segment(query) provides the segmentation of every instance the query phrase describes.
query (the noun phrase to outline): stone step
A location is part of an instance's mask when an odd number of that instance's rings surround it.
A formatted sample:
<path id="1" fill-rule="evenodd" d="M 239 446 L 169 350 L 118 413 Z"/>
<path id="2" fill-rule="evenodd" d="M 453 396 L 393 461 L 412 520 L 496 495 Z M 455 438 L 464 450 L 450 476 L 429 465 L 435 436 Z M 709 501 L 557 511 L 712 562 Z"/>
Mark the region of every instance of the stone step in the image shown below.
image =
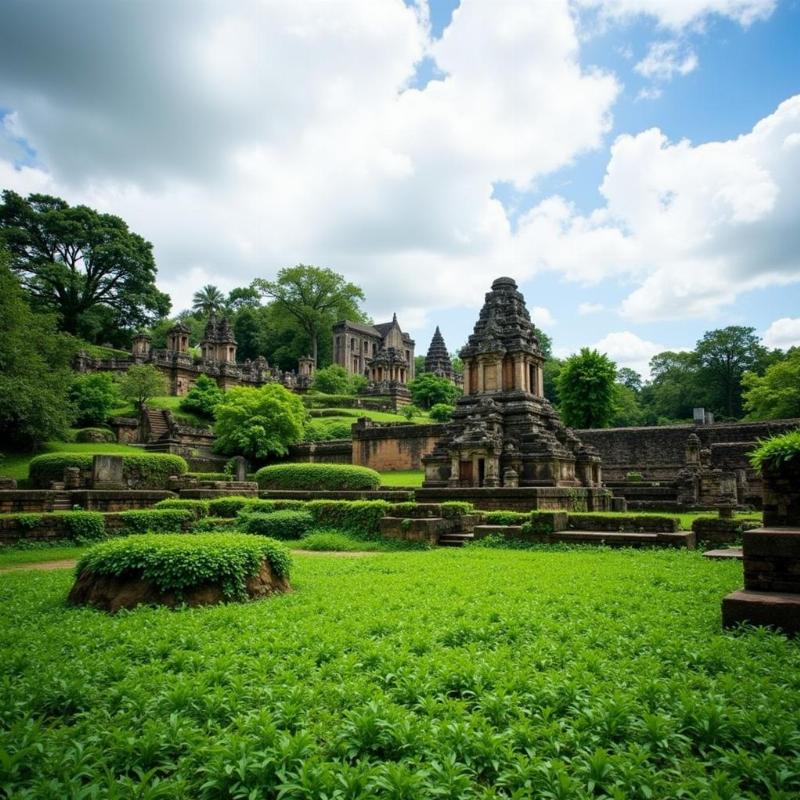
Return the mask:
<path id="1" fill-rule="evenodd" d="M 582 531 L 570 530 L 550 533 L 547 539 L 551 542 L 558 542 L 605 545 L 612 547 L 628 547 L 659 546 L 695 549 L 695 536 L 693 532 L 655 533 L 637 533 Z"/>
<path id="2" fill-rule="evenodd" d="M 763 626 L 771 626 L 793 635 L 800 634 L 800 594 L 790 593 L 754 591 L 745 589 L 733 592 L 723 599 L 722 606 L 723 627 L 732 627 L 741 623 Z"/>
<path id="3" fill-rule="evenodd" d="M 730 559 L 743 560 L 743 553 L 742 548 L 724 548 L 720 549 L 709 550 L 703 553 L 703 557 L 711 559 L 723 559 L 728 560 Z"/>
<path id="4" fill-rule="evenodd" d="M 438 540 L 438 545 L 442 547 L 462 547 L 469 542 L 474 541 L 475 537 L 473 534 L 457 533 L 447 533 L 440 536 Z"/>

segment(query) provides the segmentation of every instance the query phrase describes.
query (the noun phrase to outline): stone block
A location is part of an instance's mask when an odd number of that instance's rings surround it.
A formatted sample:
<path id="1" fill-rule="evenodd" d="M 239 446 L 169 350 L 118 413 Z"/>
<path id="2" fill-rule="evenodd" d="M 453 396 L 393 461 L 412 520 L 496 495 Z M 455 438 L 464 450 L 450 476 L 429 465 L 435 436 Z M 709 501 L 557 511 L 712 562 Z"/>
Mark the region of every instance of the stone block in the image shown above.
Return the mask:
<path id="1" fill-rule="evenodd" d="M 741 623 L 747 623 L 752 625 L 773 627 L 795 636 L 800 630 L 800 593 L 760 592 L 745 589 L 733 592 L 725 597 L 722 602 L 722 619 L 724 627 L 729 628 Z"/>
<path id="2" fill-rule="evenodd" d="M 15 490 L 17 489 L 17 483 L 16 479 L 9 477 L 0 476 L 0 491 Z"/>
<path id="3" fill-rule="evenodd" d="M 779 528 L 765 527 L 745 531 L 743 535 L 743 550 L 745 559 L 762 557 L 788 559 L 786 558 L 800 559 L 800 528 Z"/>
<path id="4" fill-rule="evenodd" d="M 614 512 L 623 513 L 627 513 L 627 500 L 623 497 L 611 497 L 611 510 Z"/>
<path id="5" fill-rule="evenodd" d="M 122 456 L 110 455 L 95 455 L 92 462 L 91 483 L 92 488 L 99 489 L 125 488 L 123 476 L 123 460 Z"/>

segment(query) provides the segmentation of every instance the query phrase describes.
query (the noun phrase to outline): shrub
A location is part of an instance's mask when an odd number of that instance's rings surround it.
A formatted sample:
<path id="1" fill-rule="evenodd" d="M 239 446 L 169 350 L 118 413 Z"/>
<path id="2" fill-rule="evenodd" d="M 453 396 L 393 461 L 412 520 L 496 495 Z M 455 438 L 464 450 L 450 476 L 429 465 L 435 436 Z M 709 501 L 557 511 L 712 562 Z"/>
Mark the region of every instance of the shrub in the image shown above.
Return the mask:
<path id="1" fill-rule="evenodd" d="M 445 403 L 436 403 L 431 408 L 429 414 L 431 419 L 436 422 L 447 422 L 451 420 L 455 406 Z"/>
<path id="2" fill-rule="evenodd" d="M 154 366 L 147 364 L 134 364 L 128 368 L 121 378 L 119 383 L 120 393 L 124 399 L 133 403 L 140 409 L 152 397 L 166 394 L 166 381 L 164 375 Z"/>
<path id="3" fill-rule="evenodd" d="M 630 471 L 626 473 L 626 480 L 630 482 L 641 482 L 643 479 L 641 472 L 635 471 Z"/>
<path id="4" fill-rule="evenodd" d="M 144 510 L 135 510 L 120 512 L 118 516 L 122 519 L 124 533 L 134 533 L 163 532 L 177 532 L 188 528 L 195 519 L 195 515 L 193 511 L 182 509 L 148 509 Z"/>
<path id="5" fill-rule="evenodd" d="M 259 388 L 236 387 L 228 391 L 215 408 L 216 422 L 214 428 L 217 439 L 215 447 L 221 453 L 231 455 L 241 454 L 248 458 L 261 459 L 271 455 L 286 455 L 289 445 L 300 441 L 304 435 L 307 416 L 303 403 L 299 397 L 279 384 L 268 384 Z"/>
<path id="6" fill-rule="evenodd" d="M 749 459 L 754 469 L 761 471 L 766 467 L 778 467 L 784 463 L 796 458 L 800 453 L 800 428 L 759 442 L 759 446 L 749 454 Z"/>
<path id="7" fill-rule="evenodd" d="M 475 509 L 471 503 L 459 501 L 447 501 L 441 504 L 443 518 L 449 519 L 462 516 L 469 514 L 474 513 Z"/>
<path id="8" fill-rule="evenodd" d="M 178 456 L 159 453 L 143 453 L 131 455 L 123 455 L 123 479 L 130 488 L 168 488 L 169 476 L 186 474 L 187 468 L 186 460 Z M 40 455 L 33 458 L 29 466 L 29 478 L 35 488 L 46 488 L 50 482 L 63 480 L 64 468 L 75 467 L 86 470 L 91 468 L 93 454 L 61 452 Z"/>
<path id="9" fill-rule="evenodd" d="M 350 533 L 366 538 L 378 536 L 380 520 L 387 514 L 391 504 L 386 501 L 379 500 L 371 501 L 337 501 L 315 500 L 307 503 L 307 508 L 314 518 L 316 525 L 321 528 L 331 528 Z"/>
<path id="10" fill-rule="evenodd" d="M 374 470 L 360 466 L 344 464 L 301 463 L 271 465 L 260 469 L 256 472 L 256 479 L 261 489 L 308 490 L 376 490 L 380 484 L 380 474 Z"/>
<path id="11" fill-rule="evenodd" d="M 453 404 L 461 392 L 453 383 L 445 378 L 441 378 L 431 373 L 424 373 L 408 383 L 408 388 L 411 393 L 413 402 L 416 406 L 427 409 L 437 404 Z"/>
<path id="12" fill-rule="evenodd" d="M 213 499 L 208 502 L 209 510 L 209 516 L 216 517 L 230 518 L 234 517 L 244 508 L 254 503 L 256 499 L 240 496 L 231 496 Z"/>
<path id="13" fill-rule="evenodd" d="M 353 418 L 340 419 L 319 419 L 313 420 L 307 425 L 306 432 L 306 439 L 310 441 L 330 441 L 340 439 L 348 439 L 352 438 L 352 430 Z"/>
<path id="14" fill-rule="evenodd" d="M 85 543 L 99 541 L 106 537 L 105 517 L 102 513 L 82 511 L 61 512 L 67 537 L 78 543 Z"/>
<path id="15" fill-rule="evenodd" d="M 254 500 L 246 506 L 242 513 L 269 513 L 280 510 L 302 510 L 306 508 L 308 504 L 306 501 L 298 500 Z"/>
<path id="16" fill-rule="evenodd" d="M 244 529 L 247 533 L 268 536 L 278 539 L 298 539 L 311 529 L 315 520 L 309 512 L 298 510 L 281 510 L 268 513 L 246 513 L 241 516 Z"/>
<path id="17" fill-rule="evenodd" d="M 291 561 L 290 553 L 277 542 L 268 538 L 229 534 L 168 535 L 136 535 L 109 541 L 92 548 L 80 558 L 76 566 L 77 577 L 85 572 L 116 577 L 135 572 L 154 584 L 160 591 L 180 594 L 196 587 L 211 584 L 220 586 L 226 600 L 245 599 L 246 579 L 257 574 L 265 558 L 276 577 L 288 577 Z"/>
<path id="18" fill-rule="evenodd" d="M 414 404 L 410 404 L 403 407 L 400 411 L 401 415 L 407 420 L 410 421 L 416 416 L 420 415 L 420 410 Z"/>
<path id="19" fill-rule="evenodd" d="M 209 515 L 209 501 L 200 499 L 165 499 L 155 504 L 154 509 L 158 510 L 169 509 L 177 509 L 190 511 L 194 515 L 195 519 L 200 519 Z"/>
<path id="20" fill-rule="evenodd" d="M 93 427 L 89 427 L 76 430 L 74 438 L 75 442 L 82 443 L 103 442 L 112 443 L 116 441 L 113 432 L 105 428 Z"/>
<path id="21" fill-rule="evenodd" d="M 531 516 L 530 512 L 525 512 L 505 511 L 502 510 L 486 512 L 486 524 L 493 525 L 521 525 L 531 520 Z"/>
<path id="22" fill-rule="evenodd" d="M 79 425 L 93 425 L 104 422 L 114 407 L 119 405 L 120 397 L 119 388 L 112 374 L 107 371 L 78 375 L 73 379 L 70 389 L 69 398 L 75 410 L 76 420 Z"/>
<path id="23" fill-rule="evenodd" d="M 354 393 L 352 382 L 347 372 L 342 366 L 334 364 L 316 371 L 313 380 L 312 385 L 313 391 L 329 394 L 333 394 L 346 395 Z"/>
<path id="24" fill-rule="evenodd" d="M 207 419 L 213 419 L 216 406 L 223 398 L 224 394 L 214 379 L 202 373 L 194 385 L 181 400 L 179 406 L 182 411 L 192 413 Z"/>

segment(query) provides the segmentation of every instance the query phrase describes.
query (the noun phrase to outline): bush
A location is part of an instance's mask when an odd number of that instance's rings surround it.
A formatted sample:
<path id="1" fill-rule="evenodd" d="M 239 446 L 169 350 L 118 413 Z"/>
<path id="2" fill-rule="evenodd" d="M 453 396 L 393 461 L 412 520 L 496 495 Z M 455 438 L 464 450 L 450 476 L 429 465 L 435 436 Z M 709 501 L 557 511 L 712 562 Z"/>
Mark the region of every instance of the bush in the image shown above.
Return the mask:
<path id="1" fill-rule="evenodd" d="M 202 373 L 194 385 L 180 401 L 179 406 L 182 411 L 195 414 L 206 419 L 213 419 L 216 406 L 223 399 L 224 394 L 214 379 Z"/>
<path id="2" fill-rule="evenodd" d="M 40 526 L 47 520 L 56 519 L 61 522 L 64 533 L 63 538 L 81 544 L 100 540 L 106 538 L 105 518 L 103 514 L 98 512 L 76 511 L 61 511 L 36 514 L 25 513 L 2 515 L 4 519 L 10 519 L 15 520 L 20 529 L 30 531 Z"/>
<path id="3" fill-rule="evenodd" d="M 159 489 L 168 488 L 170 476 L 186 474 L 188 465 L 182 457 L 159 453 L 143 453 L 132 455 L 123 455 L 123 478 L 129 488 L 139 489 L 148 488 Z M 77 467 L 84 470 L 91 469 L 93 454 L 61 452 L 40 455 L 33 458 L 29 466 L 29 478 L 35 488 L 47 488 L 51 481 L 62 481 L 64 468 Z"/>
<path id="4" fill-rule="evenodd" d="M 424 409 L 429 409 L 438 404 L 452 405 L 461 393 L 460 389 L 447 379 L 438 377 L 431 373 L 424 373 L 408 383 L 408 387 L 415 405 Z"/>
<path id="5" fill-rule="evenodd" d="M 314 518 L 316 526 L 322 528 L 332 528 L 366 538 L 374 537 L 379 534 L 379 522 L 387 514 L 391 504 L 384 500 L 366 501 L 338 501 L 316 500 L 307 503 L 307 508 Z"/>
<path id="6" fill-rule="evenodd" d="M 142 408 L 151 397 L 164 395 L 167 389 L 165 377 L 156 367 L 148 364 L 134 364 L 127 369 L 120 379 L 119 387 L 121 396 L 126 400 L 135 404 L 137 408 Z"/>
<path id="7" fill-rule="evenodd" d="M 414 404 L 410 404 L 402 407 L 400 411 L 401 414 L 406 420 L 411 421 L 416 416 L 420 415 L 420 411 Z"/>
<path id="8" fill-rule="evenodd" d="M 626 473 L 626 480 L 630 482 L 641 482 L 643 479 L 641 472 L 635 471 L 630 471 Z"/>
<path id="9" fill-rule="evenodd" d="M 145 510 L 135 510 L 120 512 L 118 516 L 122 519 L 123 531 L 127 534 L 136 533 L 177 532 L 187 529 L 196 518 L 193 511 L 182 509 L 149 509 Z"/>
<path id="10" fill-rule="evenodd" d="M 436 422 L 447 422 L 451 420 L 455 406 L 445 403 L 436 403 L 431 408 L 429 414 L 431 419 Z"/>
<path id="11" fill-rule="evenodd" d="M 120 399 L 119 388 L 112 374 L 107 371 L 78 375 L 73 379 L 70 389 L 69 398 L 75 410 L 76 420 L 79 425 L 94 425 L 104 422 L 114 407 L 119 405 Z"/>
<path id="12" fill-rule="evenodd" d="M 348 418 L 340 419 L 319 419 L 313 420 L 307 425 L 306 432 L 306 439 L 309 441 L 330 441 L 340 439 L 352 439 L 352 432 L 353 418 Z"/>
<path id="13" fill-rule="evenodd" d="M 306 490 L 376 490 L 380 484 L 380 474 L 374 470 L 359 466 L 343 464 L 301 463 L 272 465 L 259 469 L 255 475 L 260 489 Z"/>
<path id="14" fill-rule="evenodd" d="M 156 585 L 159 591 L 181 593 L 203 585 L 220 585 L 226 600 L 244 599 L 247 579 L 257 574 L 265 558 L 276 577 L 288 577 L 292 559 L 286 548 L 277 542 L 266 538 L 226 533 L 221 534 L 173 535 L 137 535 L 106 542 L 94 547 L 81 557 L 76 566 L 76 577 L 85 572 L 116 577 L 134 572 Z"/>
<path id="15" fill-rule="evenodd" d="M 304 510 L 308 504 L 306 501 L 296 500 L 254 500 L 244 509 L 243 513 L 270 513 L 281 510 Z"/>
<path id="16" fill-rule="evenodd" d="M 281 510 L 268 513 L 243 513 L 240 518 L 247 533 L 268 536 L 278 539 L 298 539 L 311 529 L 315 520 L 309 512 L 297 510 Z"/>
<path id="17" fill-rule="evenodd" d="M 781 435 L 775 436 L 765 440 L 761 440 L 758 447 L 750 453 L 749 458 L 754 469 L 761 471 L 766 467 L 771 468 L 778 467 L 782 464 L 798 457 L 800 453 L 800 428 Z"/>
<path id="18" fill-rule="evenodd" d="M 105 428 L 93 427 L 88 427 L 75 431 L 75 442 L 82 443 L 103 442 L 112 443 L 116 441 L 113 432 Z"/>
<path id="19" fill-rule="evenodd" d="M 334 364 L 316 371 L 312 383 L 312 389 L 317 392 L 328 394 L 345 395 L 355 394 L 353 384 L 350 377 L 347 372 L 342 366 Z"/>
<path id="20" fill-rule="evenodd" d="M 165 499 L 155 504 L 154 509 L 159 510 L 170 509 L 176 509 L 189 511 L 193 514 L 195 519 L 200 519 L 209 515 L 209 501 L 198 499 Z"/>
<path id="21" fill-rule="evenodd" d="M 495 511 L 485 512 L 486 524 L 491 525 L 502 525 L 506 526 L 515 525 L 521 525 L 531 521 L 531 512 L 526 512 L 504 511 Z"/>
<path id="22" fill-rule="evenodd" d="M 472 503 L 460 501 L 447 501 L 441 504 L 443 518 L 449 519 L 474 513 L 475 509 Z"/>
<path id="23" fill-rule="evenodd" d="M 231 496 L 227 497 L 218 498 L 208 501 L 209 512 L 209 516 L 214 517 L 231 518 L 236 516 L 242 509 L 251 505 L 256 501 L 256 499 L 242 496 Z"/>

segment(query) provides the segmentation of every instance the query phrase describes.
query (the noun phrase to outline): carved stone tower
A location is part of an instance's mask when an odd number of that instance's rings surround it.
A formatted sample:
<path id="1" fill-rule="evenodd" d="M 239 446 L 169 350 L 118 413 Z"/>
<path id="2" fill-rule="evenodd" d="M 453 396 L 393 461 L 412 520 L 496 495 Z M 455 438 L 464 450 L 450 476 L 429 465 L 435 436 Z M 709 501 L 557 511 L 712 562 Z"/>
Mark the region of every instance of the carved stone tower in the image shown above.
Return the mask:
<path id="1" fill-rule="evenodd" d="M 187 353 L 189 346 L 189 338 L 191 331 L 184 323 L 178 322 L 167 331 L 167 350 L 171 353 Z"/>
<path id="2" fill-rule="evenodd" d="M 464 364 L 464 395 L 457 402 L 452 421 L 432 453 L 424 457 L 426 487 L 581 487 L 592 488 L 601 486 L 600 458 L 595 449 L 583 445 L 576 435 L 562 424 L 558 415 L 543 393 L 543 355 L 523 297 L 512 278 L 502 277 L 493 282 L 469 341 L 460 354 Z"/>
<path id="3" fill-rule="evenodd" d="M 427 353 L 425 361 L 425 372 L 453 381 L 454 377 L 453 369 L 449 354 L 440 330 L 437 325 Z"/>

